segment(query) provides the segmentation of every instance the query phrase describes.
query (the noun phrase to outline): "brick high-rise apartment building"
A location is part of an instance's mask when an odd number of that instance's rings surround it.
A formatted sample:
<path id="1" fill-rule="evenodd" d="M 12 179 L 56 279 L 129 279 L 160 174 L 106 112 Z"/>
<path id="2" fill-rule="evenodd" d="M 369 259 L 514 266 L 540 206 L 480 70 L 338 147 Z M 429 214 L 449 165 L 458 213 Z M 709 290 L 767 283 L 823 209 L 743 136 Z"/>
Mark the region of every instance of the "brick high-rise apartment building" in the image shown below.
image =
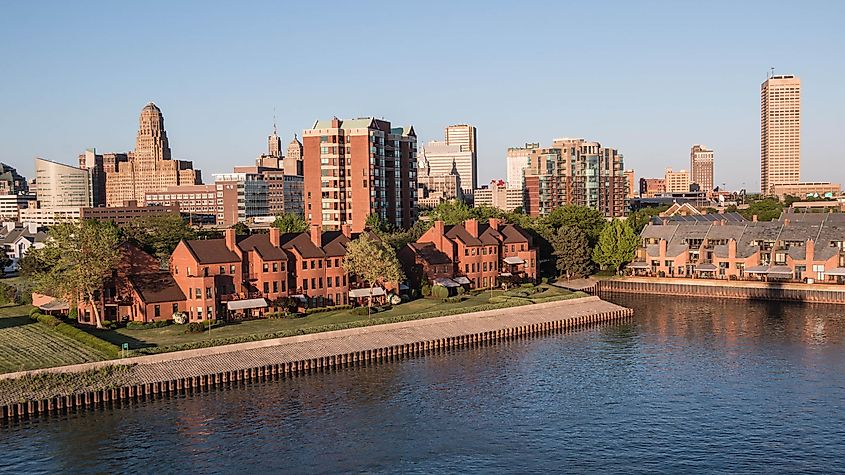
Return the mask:
<path id="1" fill-rule="evenodd" d="M 345 120 L 334 118 L 315 122 L 312 128 L 304 131 L 303 138 L 304 212 L 307 221 L 331 230 L 339 230 L 343 224 L 350 224 L 353 232 L 362 232 L 369 214 L 378 214 L 383 222 L 405 228 L 412 226 L 417 213 L 416 153 L 417 139 L 413 127 L 395 128 L 388 121 L 372 118 Z"/>
<path id="2" fill-rule="evenodd" d="M 779 75 L 768 78 L 761 86 L 761 194 L 770 194 L 775 186 L 800 183 L 800 79 L 793 75 Z"/>
<path id="3" fill-rule="evenodd" d="M 714 154 L 713 150 L 697 144 L 692 146 L 690 154 L 690 179 L 691 183 L 699 184 L 699 190 L 710 193 L 714 190 Z"/>
<path id="4" fill-rule="evenodd" d="M 171 186 L 202 184 L 200 171 L 193 169 L 191 161 L 172 160 L 169 143 L 164 126 L 163 116 L 159 108 L 153 103 L 148 103 L 141 112 L 135 152 L 125 163 L 121 163 L 112 171 L 105 173 L 106 206 L 121 206 L 126 201 L 135 200 L 142 204 L 146 193 L 162 191 Z"/>

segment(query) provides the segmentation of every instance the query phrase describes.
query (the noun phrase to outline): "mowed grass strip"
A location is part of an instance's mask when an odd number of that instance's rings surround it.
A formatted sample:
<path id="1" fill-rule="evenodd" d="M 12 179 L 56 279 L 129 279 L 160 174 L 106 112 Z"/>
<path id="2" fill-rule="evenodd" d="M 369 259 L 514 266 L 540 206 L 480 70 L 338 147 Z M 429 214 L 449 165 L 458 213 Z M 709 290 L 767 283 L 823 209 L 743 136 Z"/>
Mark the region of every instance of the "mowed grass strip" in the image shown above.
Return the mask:
<path id="1" fill-rule="evenodd" d="M 32 306 L 0 306 L 0 373 L 4 373 L 105 360 L 106 355 L 77 341 L 56 332 L 47 326 L 33 321 L 27 316 Z"/>

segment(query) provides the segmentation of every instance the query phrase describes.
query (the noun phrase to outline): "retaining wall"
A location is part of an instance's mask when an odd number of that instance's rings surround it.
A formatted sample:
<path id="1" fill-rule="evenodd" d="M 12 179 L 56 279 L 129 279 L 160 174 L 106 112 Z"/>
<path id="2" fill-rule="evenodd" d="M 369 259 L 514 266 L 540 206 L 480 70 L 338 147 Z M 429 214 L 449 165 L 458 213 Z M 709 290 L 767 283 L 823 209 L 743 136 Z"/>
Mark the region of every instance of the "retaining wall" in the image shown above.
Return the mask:
<path id="1" fill-rule="evenodd" d="M 767 300 L 830 304 L 845 304 L 845 286 L 839 286 L 816 284 L 800 284 L 769 282 L 726 281 L 683 279 L 624 278 L 626 279 L 612 279 L 599 281 L 598 292 L 612 292 L 721 298 L 756 300 Z"/>

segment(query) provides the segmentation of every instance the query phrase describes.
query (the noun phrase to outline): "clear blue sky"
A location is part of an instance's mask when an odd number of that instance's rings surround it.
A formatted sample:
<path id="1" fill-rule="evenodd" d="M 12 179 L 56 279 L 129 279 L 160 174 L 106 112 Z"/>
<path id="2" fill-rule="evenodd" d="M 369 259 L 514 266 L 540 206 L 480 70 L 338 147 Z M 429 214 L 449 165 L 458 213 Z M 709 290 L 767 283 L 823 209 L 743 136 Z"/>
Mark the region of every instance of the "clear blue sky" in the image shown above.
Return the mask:
<path id="1" fill-rule="evenodd" d="M 421 142 L 441 137 L 443 128 L 452 123 L 471 123 L 478 127 L 480 183 L 504 175 L 506 148 L 534 140 L 548 145 L 555 136 L 585 137 L 619 149 L 638 176 L 661 176 L 664 167 L 687 168 L 689 147 L 698 142 L 716 149 L 716 182 L 756 190 L 759 185 L 759 87 L 771 65 L 779 73 L 800 75 L 802 82 L 802 179 L 845 182 L 842 136 L 845 131 L 845 2 L 731 2 L 400 2 L 295 2 L 291 4 L 217 2 L 7 2 L 0 16 L 0 159 L 31 176 L 34 156 L 70 163 L 87 147 L 113 152 L 133 149 L 139 111 L 150 100 L 163 109 L 174 157 L 193 160 L 206 179 L 237 164 L 250 164 L 264 149 L 275 105 L 279 130 L 286 141 L 321 118 L 373 115 L 416 127 Z"/>

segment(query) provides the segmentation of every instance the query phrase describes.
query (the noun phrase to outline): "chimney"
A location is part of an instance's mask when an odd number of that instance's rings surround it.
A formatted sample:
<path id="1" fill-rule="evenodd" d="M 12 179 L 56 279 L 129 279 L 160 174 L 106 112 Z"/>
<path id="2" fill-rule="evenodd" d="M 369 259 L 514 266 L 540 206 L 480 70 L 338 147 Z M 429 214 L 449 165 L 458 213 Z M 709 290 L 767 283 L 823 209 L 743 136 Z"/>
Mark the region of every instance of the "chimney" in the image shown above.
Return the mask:
<path id="1" fill-rule="evenodd" d="M 756 222 L 758 221 L 758 217 L 756 214 L 752 216 L 752 222 Z"/>
<path id="2" fill-rule="evenodd" d="M 464 226 L 468 233 L 473 237 L 478 238 L 478 221 L 475 219 L 469 219 L 464 222 Z"/>
<path id="3" fill-rule="evenodd" d="M 498 231 L 499 221 L 497 218 L 489 218 L 488 222 L 491 229 Z"/>
<path id="4" fill-rule="evenodd" d="M 724 224 L 725 226 L 727 221 L 725 219 L 721 219 L 720 221 L 720 225 L 724 226 Z"/>
<path id="5" fill-rule="evenodd" d="M 36 234 L 38 231 L 38 224 L 36 223 L 27 223 L 28 231 L 31 234 Z"/>
<path id="6" fill-rule="evenodd" d="M 237 253 L 236 248 L 237 248 L 236 243 L 236 230 L 231 227 L 225 229 L 224 233 L 225 243 L 227 248 L 232 251 Z"/>
<path id="7" fill-rule="evenodd" d="M 274 226 L 271 226 L 269 232 L 269 239 L 272 246 L 279 248 L 280 246 L 280 233 L 281 235 L 280 229 Z"/>
<path id="8" fill-rule="evenodd" d="M 341 225 L 341 231 L 344 236 L 350 239 L 351 239 L 352 235 L 351 230 L 351 225 L 347 223 L 345 223 Z"/>
<path id="9" fill-rule="evenodd" d="M 444 222 L 440 220 L 438 220 L 434 222 L 434 228 L 440 236 L 444 234 Z"/>
<path id="10" fill-rule="evenodd" d="M 733 238 L 731 238 L 728 243 L 728 257 L 730 258 L 734 258 L 736 257 L 737 249 L 737 241 Z"/>
<path id="11" fill-rule="evenodd" d="M 665 257 L 667 253 L 667 249 L 668 241 L 664 239 L 660 239 L 659 244 L 659 256 L 661 257 Z"/>
<path id="12" fill-rule="evenodd" d="M 310 233 L 311 241 L 318 247 L 322 247 L 321 237 L 322 233 L 322 229 L 320 224 L 312 224 L 310 228 Z"/>
<path id="13" fill-rule="evenodd" d="M 788 226 L 790 224 L 790 220 L 787 218 L 785 218 L 783 224 L 785 225 L 783 226 Z"/>

